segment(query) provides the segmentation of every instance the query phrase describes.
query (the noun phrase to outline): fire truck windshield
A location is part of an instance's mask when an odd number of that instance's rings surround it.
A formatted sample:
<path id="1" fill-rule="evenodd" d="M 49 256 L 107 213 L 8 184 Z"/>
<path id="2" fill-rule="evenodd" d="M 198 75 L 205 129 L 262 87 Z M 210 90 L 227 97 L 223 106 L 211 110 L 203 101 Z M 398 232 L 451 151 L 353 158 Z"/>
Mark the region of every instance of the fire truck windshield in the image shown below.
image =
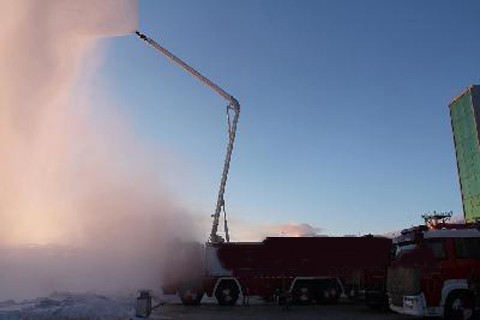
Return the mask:
<path id="1" fill-rule="evenodd" d="M 404 253 L 411 251 L 417 248 L 422 247 L 426 254 L 430 255 L 431 253 L 432 258 L 437 259 L 446 259 L 446 251 L 444 241 L 444 239 L 429 239 L 420 243 L 412 243 L 412 242 L 396 244 L 394 247 L 393 260 L 398 260 L 399 256 Z"/>
<path id="2" fill-rule="evenodd" d="M 417 248 L 418 244 L 416 243 L 406 242 L 408 243 L 399 243 L 393 246 L 393 260 L 398 260 L 398 258 L 401 254 L 412 250 L 416 248 Z"/>

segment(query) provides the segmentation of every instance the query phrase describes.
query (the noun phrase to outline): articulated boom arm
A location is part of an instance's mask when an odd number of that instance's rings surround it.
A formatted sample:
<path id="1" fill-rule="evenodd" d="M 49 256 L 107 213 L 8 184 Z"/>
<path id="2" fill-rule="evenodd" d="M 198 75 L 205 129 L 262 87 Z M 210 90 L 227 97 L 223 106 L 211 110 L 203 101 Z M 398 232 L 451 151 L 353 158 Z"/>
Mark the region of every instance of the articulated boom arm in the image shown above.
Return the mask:
<path id="1" fill-rule="evenodd" d="M 240 104 L 236 99 L 196 70 L 153 40 L 140 32 L 136 30 L 136 34 L 143 40 L 154 48 L 159 52 L 167 57 L 182 68 L 214 91 L 223 98 L 228 101 L 227 111 L 228 131 L 228 143 L 217 200 L 215 211 L 213 215 L 213 222 L 211 231 L 209 241 L 214 243 L 223 242 L 223 238 L 217 234 L 221 212 L 225 205 L 224 197 L 233 148 L 240 111 Z M 225 231 L 226 241 L 229 242 L 229 238 L 227 222 L 225 213 Z M 233 119 L 232 119 L 229 112 L 233 112 Z"/>

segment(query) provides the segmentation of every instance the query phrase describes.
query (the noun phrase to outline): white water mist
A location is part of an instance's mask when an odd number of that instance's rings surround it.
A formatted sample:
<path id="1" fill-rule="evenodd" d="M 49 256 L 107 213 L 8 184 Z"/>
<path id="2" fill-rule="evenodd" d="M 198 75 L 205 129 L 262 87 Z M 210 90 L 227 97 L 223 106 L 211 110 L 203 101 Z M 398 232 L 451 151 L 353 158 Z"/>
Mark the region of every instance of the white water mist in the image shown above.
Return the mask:
<path id="1" fill-rule="evenodd" d="M 155 288 L 159 286 L 158 279 L 162 249 L 166 240 L 179 235 L 191 235 L 189 220 L 164 189 L 154 163 L 145 160 L 146 152 L 132 134 L 117 125 L 126 119 L 96 118 L 96 108 L 101 106 L 90 105 L 87 98 L 74 91 L 76 81 L 90 61 L 100 59 L 94 48 L 99 37 L 132 33 L 137 28 L 137 3 L 130 0 L 22 0 L 18 1 L 0 0 L 0 266 L 0 299 L 31 297 L 63 290 L 92 290 L 105 291 L 138 286 Z M 129 166 L 119 166 L 120 161 Z"/>

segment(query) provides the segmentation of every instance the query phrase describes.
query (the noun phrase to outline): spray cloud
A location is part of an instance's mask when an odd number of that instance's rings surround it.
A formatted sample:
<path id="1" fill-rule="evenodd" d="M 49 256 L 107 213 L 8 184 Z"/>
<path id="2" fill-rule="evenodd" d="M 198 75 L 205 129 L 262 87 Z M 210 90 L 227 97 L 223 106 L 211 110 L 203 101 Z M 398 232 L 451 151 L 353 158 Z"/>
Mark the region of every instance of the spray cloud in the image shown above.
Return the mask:
<path id="1" fill-rule="evenodd" d="M 98 59 L 94 46 L 99 36 L 129 34 L 136 29 L 137 21 L 136 2 L 131 0 L 24 0 L 18 1 L 0 0 L 0 134 L 0 299 L 19 298 L 45 294 L 55 290 L 113 290 L 137 286 L 158 287 L 158 268 L 163 242 L 177 234 L 192 235 L 187 214 L 174 203 L 162 187 L 161 180 L 154 165 L 146 160 L 146 150 L 125 129 L 120 118 L 113 120 L 95 118 L 97 106 L 88 105 L 88 98 L 72 99 L 75 80 L 85 69 L 86 62 Z"/>

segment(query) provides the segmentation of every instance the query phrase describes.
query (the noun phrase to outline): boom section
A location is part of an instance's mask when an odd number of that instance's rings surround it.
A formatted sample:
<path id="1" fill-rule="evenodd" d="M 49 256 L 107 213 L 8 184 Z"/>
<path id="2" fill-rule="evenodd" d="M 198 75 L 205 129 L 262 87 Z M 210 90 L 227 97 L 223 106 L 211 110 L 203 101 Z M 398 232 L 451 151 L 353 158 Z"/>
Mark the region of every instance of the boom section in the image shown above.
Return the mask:
<path id="1" fill-rule="evenodd" d="M 229 236 L 225 209 L 225 202 L 224 198 L 230 165 L 236 133 L 238 120 L 240 112 L 240 104 L 236 99 L 192 67 L 155 41 L 139 31 L 136 31 L 137 36 L 180 67 L 193 76 L 202 83 L 214 91 L 228 102 L 227 109 L 228 135 L 228 141 L 226 154 L 222 172 L 215 210 L 213 217 L 212 229 L 209 238 L 209 242 L 216 243 L 225 241 L 218 233 L 218 227 L 222 210 L 223 209 L 225 216 L 224 215 L 225 224 L 224 226 L 226 241 L 229 242 Z"/>

